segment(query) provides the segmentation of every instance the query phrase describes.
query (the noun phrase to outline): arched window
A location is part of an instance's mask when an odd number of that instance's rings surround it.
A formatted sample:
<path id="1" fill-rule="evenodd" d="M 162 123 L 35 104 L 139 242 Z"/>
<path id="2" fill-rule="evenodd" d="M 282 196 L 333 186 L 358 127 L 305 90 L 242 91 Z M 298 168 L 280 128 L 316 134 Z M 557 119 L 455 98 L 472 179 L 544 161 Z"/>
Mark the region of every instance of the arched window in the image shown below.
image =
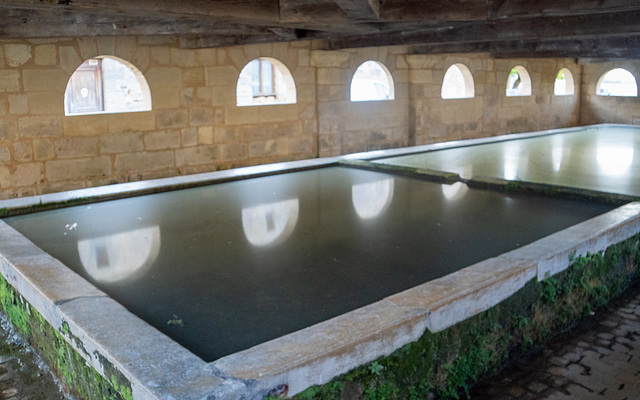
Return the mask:
<path id="1" fill-rule="evenodd" d="M 72 74 L 67 85 L 65 93 L 65 116 L 77 115 L 147 111 L 151 110 L 151 97 L 149 87 L 142 73 L 132 64 L 127 61 L 111 56 L 101 56 L 87 60 Z"/>
<path id="2" fill-rule="evenodd" d="M 470 70 L 463 64 L 459 63 L 450 66 L 444 76 L 441 92 L 441 97 L 444 99 L 449 99 L 472 98 L 475 96 L 475 91 L 473 77 Z"/>
<path id="3" fill-rule="evenodd" d="M 611 70 L 601 76 L 596 87 L 596 94 L 602 96 L 619 96 L 634 97 L 638 95 L 638 89 L 635 77 L 632 73 L 627 70 L 620 68 Z"/>
<path id="4" fill-rule="evenodd" d="M 510 97 L 519 96 L 530 96 L 532 93 L 532 89 L 531 80 L 528 71 L 522 66 L 517 66 L 512 68 L 508 77 L 507 82 L 506 92 L 506 96 Z"/>
<path id="5" fill-rule="evenodd" d="M 554 94 L 557 96 L 563 96 L 574 95 L 575 91 L 575 86 L 573 76 L 571 72 L 568 68 L 563 68 L 557 73 L 554 86 Z"/>
<path id="6" fill-rule="evenodd" d="M 236 92 L 237 100 L 237 106 L 247 106 L 273 104 L 292 104 L 297 102 L 296 89 L 294 80 L 288 68 L 281 62 L 272 58 L 262 57 L 251 61 L 242 69 L 238 80 Z"/>
<path id="7" fill-rule="evenodd" d="M 384 65 L 378 62 L 369 60 L 360 65 L 354 74 L 351 82 L 350 93 L 350 98 L 352 102 L 367 101 L 393 100 L 395 96 L 393 80 L 389 71 Z"/>

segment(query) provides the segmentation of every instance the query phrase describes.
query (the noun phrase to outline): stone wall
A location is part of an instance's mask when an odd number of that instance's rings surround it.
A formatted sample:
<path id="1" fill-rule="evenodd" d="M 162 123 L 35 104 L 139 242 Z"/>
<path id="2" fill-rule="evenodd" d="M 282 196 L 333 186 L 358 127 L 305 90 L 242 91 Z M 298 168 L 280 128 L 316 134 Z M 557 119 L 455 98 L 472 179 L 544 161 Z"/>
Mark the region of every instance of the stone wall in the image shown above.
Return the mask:
<path id="1" fill-rule="evenodd" d="M 582 84 L 581 109 L 581 124 L 610 123 L 620 123 L 640 125 L 640 97 L 624 97 L 602 96 L 596 95 L 596 89 L 597 83 L 601 76 L 607 72 L 615 68 L 624 68 L 633 74 L 637 83 L 640 83 L 640 61 L 619 61 L 584 65 L 584 80 Z"/>
<path id="2" fill-rule="evenodd" d="M 582 84 L 581 66 L 568 59 L 495 60 L 486 54 L 464 55 L 409 55 L 405 46 L 329 51 L 317 49 L 319 43 L 308 41 L 211 49 L 182 50 L 177 39 L 170 37 L 105 37 L 50 40 L 24 40 L 0 41 L 0 198 L 17 197 L 115 183 L 202 172 L 228 168 L 476 137 L 577 125 L 580 121 L 580 88 L 590 91 L 591 81 Z M 134 64 L 148 80 L 152 99 L 152 111 L 145 112 L 75 116 L 64 116 L 64 94 L 69 77 L 84 60 L 101 55 L 118 57 Z M 236 107 L 236 87 L 239 73 L 249 61 L 262 56 L 278 59 L 290 70 L 298 92 L 296 104 Z M 380 61 L 394 77 L 395 99 L 391 101 L 351 102 L 349 96 L 351 78 L 358 66 L 368 60 Z M 442 100 L 440 92 L 445 71 L 454 63 L 464 63 L 471 71 L 475 81 L 475 99 Z M 515 64 L 528 68 L 533 84 L 533 95 L 519 98 L 505 97 L 507 75 Z M 563 67 L 571 69 L 576 83 L 576 96 L 553 96 L 553 83 L 558 70 Z M 599 101 L 588 104 L 599 111 L 587 123 L 602 121 L 633 122 L 629 112 L 609 117 Z M 601 66 L 587 66 L 588 78 L 598 74 L 591 71 Z M 630 102 L 629 110 L 638 104 Z M 628 100 L 604 99 L 612 102 Z"/>

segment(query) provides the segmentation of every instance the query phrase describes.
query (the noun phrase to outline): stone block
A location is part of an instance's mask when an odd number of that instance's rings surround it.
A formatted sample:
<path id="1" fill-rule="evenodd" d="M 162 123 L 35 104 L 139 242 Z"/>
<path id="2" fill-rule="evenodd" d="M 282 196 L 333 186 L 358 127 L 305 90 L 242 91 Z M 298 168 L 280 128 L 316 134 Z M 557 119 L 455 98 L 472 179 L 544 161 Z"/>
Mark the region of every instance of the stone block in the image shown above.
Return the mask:
<path id="1" fill-rule="evenodd" d="M 321 67 L 344 68 L 348 67 L 351 54 L 347 52 L 341 51 L 312 50 L 310 53 L 311 57 L 311 66 Z"/>
<path id="2" fill-rule="evenodd" d="M 26 114 L 29 112 L 29 108 L 27 100 L 27 96 L 22 94 L 8 95 L 9 105 L 9 111 L 11 114 L 18 115 Z"/>
<path id="3" fill-rule="evenodd" d="M 261 123 L 287 121 L 289 116 L 290 115 L 295 116 L 296 120 L 298 116 L 297 110 L 297 106 L 294 104 L 285 104 L 281 105 L 273 105 L 257 106 L 253 108 L 258 111 L 259 121 Z"/>
<path id="4" fill-rule="evenodd" d="M 63 122 L 64 132 L 65 136 L 90 136 L 103 134 L 108 132 L 108 118 L 107 114 L 98 114 L 96 115 L 88 115 L 64 117 Z"/>
<path id="5" fill-rule="evenodd" d="M 153 109 L 160 110 L 169 109 L 179 108 L 182 104 L 181 100 L 183 95 L 183 92 L 181 88 L 177 86 L 159 86 L 157 87 L 151 88 L 151 92 L 153 101 Z"/>
<path id="6" fill-rule="evenodd" d="M 41 117 L 21 117 L 18 122 L 19 124 L 19 129 L 22 137 L 26 138 L 45 137 L 58 137 L 63 135 L 63 128 L 62 123 L 59 117 L 47 117 L 43 116 Z"/>
<path id="7" fill-rule="evenodd" d="M 10 146 L 6 145 L 8 146 L 0 146 L 0 164 L 8 163 L 11 159 L 11 153 Z"/>
<path id="8" fill-rule="evenodd" d="M 188 122 L 188 109 L 174 109 L 172 110 L 160 111 L 156 113 L 156 125 L 158 129 L 177 128 L 183 128 L 187 126 Z"/>
<path id="9" fill-rule="evenodd" d="M 239 107 L 234 106 L 230 107 L 225 107 L 225 125 L 239 125 L 254 124 L 262 122 L 260 119 L 259 111 L 258 111 L 261 106 L 255 106 Z"/>
<path id="10" fill-rule="evenodd" d="M 247 126 L 240 129 L 242 141 L 250 142 L 253 141 L 265 140 L 273 138 L 273 126 L 259 125 L 252 126 Z"/>
<path id="11" fill-rule="evenodd" d="M 111 161 L 109 156 L 103 156 L 102 157 L 77 159 L 59 160 L 53 160 L 45 163 L 46 173 L 46 178 L 51 182 L 75 180 L 84 180 L 98 178 L 107 176 L 111 174 Z"/>
<path id="12" fill-rule="evenodd" d="M 234 106 L 237 104 L 235 87 L 229 87 L 216 87 L 212 88 L 211 93 L 211 104 L 214 106 L 227 106 L 225 105 Z"/>
<path id="13" fill-rule="evenodd" d="M 60 94 L 53 92 L 31 92 L 27 93 L 29 113 L 32 115 L 60 115 L 64 113 L 64 101 L 54 101 L 61 97 Z"/>
<path id="14" fill-rule="evenodd" d="M 80 53 L 80 57 L 84 60 L 95 57 L 99 55 L 97 47 L 97 41 L 95 37 L 77 37 L 76 41 L 78 44 L 79 51 Z"/>
<path id="15" fill-rule="evenodd" d="M 14 121 L 0 119 L 0 141 L 6 141 L 13 140 L 18 137 L 18 130 L 16 122 Z"/>
<path id="16" fill-rule="evenodd" d="M 30 141 L 19 141 L 13 143 L 13 157 L 15 161 L 22 162 L 28 162 L 32 161 L 33 157 L 33 150 Z"/>
<path id="17" fill-rule="evenodd" d="M 179 148 L 181 139 L 179 130 L 168 129 L 170 130 L 157 131 L 146 133 L 143 138 L 145 150 L 161 150 Z"/>
<path id="18" fill-rule="evenodd" d="M 94 137 L 77 137 L 73 138 L 65 138 L 54 141 L 55 153 L 58 159 L 71 158 L 81 158 L 93 157 L 98 154 L 98 139 Z"/>
<path id="19" fill-rule="evenodd" d="M 217 63 L 217 49 L 195 49 L 196 64 L 199 66 L 205 66 L 203 67 L 214 65 Z"/>
<path id="20" fill-rule="evenodd" d="M 8 69 L 0 69 L 0 92 L 18 92 L 21 90 L 20 79 L 20 73 L 18 70 Z"/>
<path id="21" fill-rule="evenodd" d="M 106 154 L 113 153 L 124 153 L 140 151 L 144 149 L 142 134 L 138 132 L 129 132 L 125 133 L 119 133 L 103 135 L 100 138 L 100 153 Z"/>
<path id="22" fill-rule="evenodd" d="M 223 160 L 228 161 L 244 160 L 244 159 L 248 158 L 248 154 L 247 145 L 243 143 L 232 143 L 222 146 Z"/>
<path id="23" fill-rule="evenodd" d="M 199 165 L 208 165 L 220 161 L 221 155 L 220 146 L 216 145 L 212 145 L 208 146 L 201 146 L 190 148 L 176 150 L 176 166 L 181 167 Z"/>
<path id="24" fill-rule="evenodd" d="M 197 66 L 196 59 L 196 53 L 192 50 L 187 50 L 172 48 L 170 52 L 171 61 L 172 65 L 186 68 L 193 67 Z"/>
<path id="25" fill-rule="evenodd" d="M 55 66 L 57 63 L 57 50 L 55 45 L 49 44 L 35 46 L 34 51 L 34 60 L 36 65 L 41 66 Z"/>
<path id="26" fill-rule="evenodd" d="M 198 128 L 198 143 L 201 144 L 210 145 L 214 143 L 214 130 L 212 126 L 204 126 Z"/>
<path id="27" fill-rule="evenodd" d="M 145 74 L 148 83 L 152 91 L 156 88 L 171 86 L 174 87 L 182 87 L 182 69 L 175 67 L 156 67 L 154 68 L 150 68 Z"/>
<path id="28" fill-rule="evenodd" d="M 15 165 L 10 181 L 10 186 L 16 187 L 34 185 L 39 183 L 42 179 L 42 165 L 39 163 L 20 163 Z"/>
<path id="29" fill-rule="evenodd" d="M 317 85 L 346 85 L 350 84 L 350 71 L 345 69 L 333 68 L 317 68 Z"/>
<path id="30" fill-rule="evenodd" d="M 59 93 L 59 100 L 62 104 L 63 100 L 62 94 L 65 92 L 70 75 L 59 69 L 39 69 L 23 69 L 23 81 L 24 89 L 28 92 L 54 92 Z"/>
<path id="31" fill-rule="evenodd" d="M 115 55 L 116 37 L 114 36 L 103 36 L 101 37 L 97 37 L 96 42 L 97 44 L 98 54 L 103 55 Z"/>
<path id="32" fill-rule="evenodd" d="M 38 161 L 51 160 L 54 156 L 53 145 L 51 140 L 47 139 L 33 139 L 34 160 Z"/>
<path id="33" fill-rule="evenodd" d="M 205 86 L 205 75 L 204 68 L 190 68 L 186 69 L 183 69 L 182 73 L 183 81 L 183 85 L 186 87 L 198 87 Z"/>
<path id="34" fill-rule="evenodd" d="M 232 66 L 215 66 L 206 68 L 206 77 L 208 86 L 230 86 L 235 88 L 239 77 L 240 71 Z"/>
<path id="35" fill-rule="evenodd" d="M 141 152 L 121 154 L 116 155 L 115 166 L 115 171 L 120 172 L 133 173 L 137 172 L 163 169 L 175 167 L 174 156 L 173 151 L 167 151 Z"/>
<path id="36" fill-rule="evenodd" d="M 134 113 L 127 113 L 109 114 L 107 115 L 109 132 L 114 133 L 133 131 L 147 131 L 156 129 L 156 116 L 154 112 L 136 112 Z"/>
<path id="37" fill-rule="evenodd" d="M 214 116 L 214 111 L 210 108 L 190 108 L 190 125 L 193 126 L 209 125 L 213 124 Z"/>
<path id="38" fill-rule="evenodd" d="M 10 67 L 18 67 L 23 65 L 29 61 L 32 57 L 32 49 L 30 45 L 24 44 L 4 44 L 5 62 Z"/>
<path id="39" fill-rule="evenodd" d="M 60 58 L 60 65 L 62 69 L 70 76 L 75 72 L 78 67 L 85 61 L 81 59 L 76 50 L 74 46 L 62 46 L 59 48 Z"/>
<path id="40" fill-rule="evenodd" d="M 181 146 L 184 147 L 196 146 L 198 143 L 198 132 L 197 128 L 193 127 L 184 128 L 180 131 L 181 135 Z"/>
<path id="41" fill-rule="evenodd" d="M 150 50 L 151 60 L 152 64 L 163 65 L 170 65 L 170 49 L 166 47 L 152 47 Z"/>
<path id="42" fill-rule="evenodd" d="M 134 53 L 136 52 L 137 47 L 137 42 L 135 37 L 127 36 L 116 36 L 115 50 L 112 54 L 130 62 L 133 58 Z"/>
<path id="43" fill-rule="evenodd" d="M 249 145 L 249 154 L 250 158 L 258 158 L 262 157 L 273 156 L 277 154 L 277 148 L 275 140 L 268 140 L 264 141 L 260 141 L 252 142 Z"/>
<path id="44" fill-rule="evenodd" d="M 4 68 L 5 66 L 5 59 L 3 45 L 0 44 L 0 68 Z"/>

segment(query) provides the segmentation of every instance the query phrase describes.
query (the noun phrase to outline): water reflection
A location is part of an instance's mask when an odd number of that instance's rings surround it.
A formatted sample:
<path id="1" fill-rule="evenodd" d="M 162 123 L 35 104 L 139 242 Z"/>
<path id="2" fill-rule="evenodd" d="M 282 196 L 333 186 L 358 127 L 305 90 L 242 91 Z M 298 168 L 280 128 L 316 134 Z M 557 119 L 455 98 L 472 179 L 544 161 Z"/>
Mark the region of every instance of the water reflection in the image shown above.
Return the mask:
<path id="1" fill-rule="evenodd" d="M 394 192 L 394 178 L 389 178 L 372 182 L 352 185 L 352 202 L 358 216 L 362 219 L 370 219 L 378 217 L 388 208 L 392 201 Z"/>
<path id="2" fill-rule="evenodd" d="M 443 194 L 447 200 L 458 200 L 463 198 L 466 194 L 468 190 L 468 186 L 464 183 L 460 182 L 457 182 L 449 185 L 443 184 L 442 189 Z"/>
<path id="3" fill-rule="evenodd" d="M 98 282 L 107 283 L 113 283 L 125 280 L 153 265 L 160 250 L 160 229 L 157 225 L 152 227 L 123 232 L 89 239 L 78 240 L 77 245 L 81 263 L 88 274 Z"/>
<path id="4" fill-rule="evenodd" d="M 602 144 L 597 147 L 596 157 L 598 165 L 603 172 L 608 175 L 612 175 L 616 176 L 625 174 L 633 162 L 634 154 L 634 149 L 632 145 L 618 144 Z"/>
<path id="5" fill-rule="evenodd" d="M 250 243 L 255 246 L 266 246 L 281 243 L 286 240 L 293 231 L 298 221 L 299 209 L 299 200 L 296 198 L 288 200 L 264 204 L 259 205 L 242 209 L 242 223 L 245 236 Z"/>
<path id="6" fill-rule="evenodd" d="M 550 139 L 551 143 L 551 159 L 553 167 L 553 171 L 557 173 L 561 170 L 564 154 L 565 151 L 570 152 L 570 147 L 565 148 L 564 143 L 565 135 L 552 135 Z M 566 155 L 569 156 L 569 154 Z"/>

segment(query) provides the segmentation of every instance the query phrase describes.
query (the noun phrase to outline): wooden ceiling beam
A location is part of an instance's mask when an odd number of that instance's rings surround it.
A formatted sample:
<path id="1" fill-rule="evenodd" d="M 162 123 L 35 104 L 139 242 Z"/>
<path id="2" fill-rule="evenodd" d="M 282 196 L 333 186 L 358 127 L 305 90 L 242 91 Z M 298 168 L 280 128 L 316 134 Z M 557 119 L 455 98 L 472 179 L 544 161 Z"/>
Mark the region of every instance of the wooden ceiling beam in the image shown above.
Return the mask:
<path id="1" fill-rule="evenodd" d="M 467 43 L 437 43 L 412 46 L 410 52 L 414 54 L 474 53 L 475 52 L 490 53 L 496 57 L 503 58 L 529 58 L 533 57 L 584 58 L 623 58 L 640 59 L 640 33 L 634 34 L 615 35 L 607 37 L 581 38 L 534 40 L 510 40 Z"/>
<path id="2" fill-rule="evenodd" d="M 351 19 L 355 21 L 376 21 L 380 19 L 380 0 L 333 0 L 349 17 Z"/>
<path id="3" fill-rule="evenodd" d="M 435 25 L 427 28 L 411 29 L 403 29 L 393 25 L 388 25 L 382 28 L 383 32 L 379 35 L 353 35 L 349 37 L 325 40 L 325 49 L 337 49 L 397 45 L 410 45 L 440 43 L 473 43 L 506 40 L 531 40 L 579 37 L 596 37 L 604 35 L 629 34 L 640 32 L 640 10 L 633 11 L 563 17 L 544 17 L 509 19 L 495 21 L 475 22 L 464 22 Z"/>
<path id="4" fill-rule="evenodd" d="M 213 21 L 200 17 L 188 18 L 162 19 L 147 17 L 132 17 L 120 14 L 102 13 L 87 13 L 59 12 L 51 10 L 22 10 L 18 9 L 0 10 L 4 17 L 0 19 L 0 38 L 46 38 L 81 36 L 151 35 L 202 34 L 209 34 L 216 33 L 228 35 L 248 35 L 271 34 L 271 30 L 259 26 L 243 25 Z"/>

